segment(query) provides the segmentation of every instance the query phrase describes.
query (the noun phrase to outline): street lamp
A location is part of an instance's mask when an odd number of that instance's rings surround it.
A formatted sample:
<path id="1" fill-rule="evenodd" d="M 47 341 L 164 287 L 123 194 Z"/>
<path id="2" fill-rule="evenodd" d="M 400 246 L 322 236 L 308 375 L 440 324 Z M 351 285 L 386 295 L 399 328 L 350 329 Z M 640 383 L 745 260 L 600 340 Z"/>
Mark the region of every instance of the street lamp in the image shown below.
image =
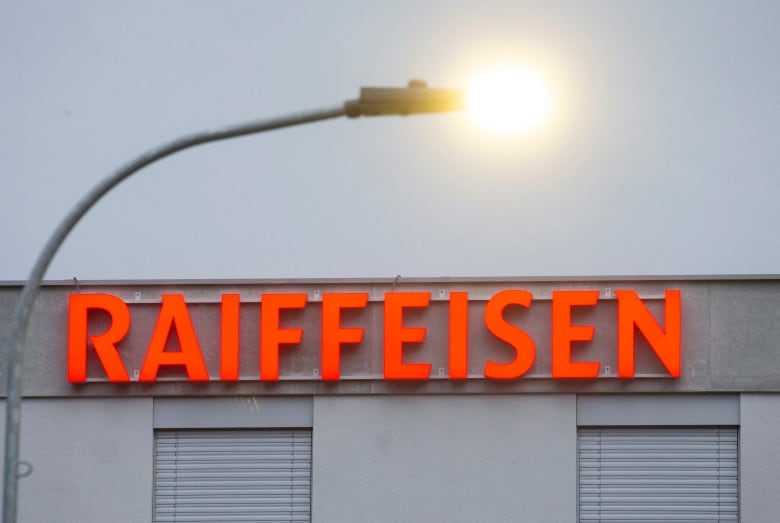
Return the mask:
<path id="1" fill-rule="evenodd" d="M 339 106 L 265 120 L 253 121 L 215 130 L 201 132 L 181 137 L 149 151 L 123 166 L 99 183 L 81 199 L 59 225 L 43 248 L 24 286 L 16 311 L 7 348 L 8 354 L 3 507 L 3 523 L 16 522 L 18 484 L 19 444 L 21 413 L 21 376 L 23 351 L 31 310 L 39 290 L 42 279 L 59 247 L 72 229 L 91 207 L 115 186 L 144 167 L 184 149 L 211 142 L 345 116 L 352 118 L 363 116 L 401 115 L 450 112 L 464 109 L 464 92 L 458 89 L 428 88 L 424 81 L 412 80 L 406 88 L 362 88 L 359 99 L 346 101 Z"/>

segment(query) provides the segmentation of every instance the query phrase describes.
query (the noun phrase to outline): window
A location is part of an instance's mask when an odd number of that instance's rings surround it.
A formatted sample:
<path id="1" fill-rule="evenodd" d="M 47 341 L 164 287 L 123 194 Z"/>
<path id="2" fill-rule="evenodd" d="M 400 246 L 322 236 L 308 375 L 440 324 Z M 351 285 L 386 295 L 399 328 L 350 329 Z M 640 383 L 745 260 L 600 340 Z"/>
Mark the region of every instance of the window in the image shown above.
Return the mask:
<path id="1" fill-rule="evenodd" d="M 668 522 L 682 522 L 705 521 L 712 522 L 739 521 L 738 472 L 738 429 L 733 427 L 579 427 L 578 432 L 579 522 L 606 521 L 635 522 L 663 521 Z"/>
<path id="2" fill-rule="evenodd" d="M 311 479 L 311 429 L 278 430 L 259 429 L 255 430 L 158 430 L 155 435 L 154 522 L 273 521 L 310 521 Z"/>

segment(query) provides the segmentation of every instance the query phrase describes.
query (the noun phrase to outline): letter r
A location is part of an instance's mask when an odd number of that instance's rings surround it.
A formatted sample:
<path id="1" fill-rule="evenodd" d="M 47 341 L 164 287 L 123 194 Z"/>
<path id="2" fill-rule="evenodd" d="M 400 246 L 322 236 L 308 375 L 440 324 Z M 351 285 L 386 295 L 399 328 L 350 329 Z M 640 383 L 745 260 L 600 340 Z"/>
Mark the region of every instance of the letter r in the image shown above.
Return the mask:
<path id="1" fill-rule="evenodd" d="M 130 324 L 130 314 L 128 306 L 118 297 L 106 294 L 74 294 L 69 296 L 68 343 L 68 381 L 72 383 L 86 382 L 87 353 L 88 343 L 91 342 L 104 369 L 109 380 L 113 382 L 126 382 L 130 381 L 129 377 L 115 345 L 124 338 L 129 330 Z M 104 310 L 110 317 L 110 325 L 104 333 L 97 335 L 87 335 L 89 311 L 94 309 Z"/>

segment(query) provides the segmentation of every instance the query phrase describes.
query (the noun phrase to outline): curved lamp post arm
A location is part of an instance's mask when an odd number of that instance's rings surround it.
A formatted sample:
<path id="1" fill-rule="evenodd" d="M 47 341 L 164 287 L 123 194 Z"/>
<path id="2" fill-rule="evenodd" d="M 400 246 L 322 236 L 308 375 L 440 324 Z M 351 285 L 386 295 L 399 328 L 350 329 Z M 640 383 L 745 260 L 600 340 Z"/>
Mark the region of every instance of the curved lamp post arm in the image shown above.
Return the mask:
<path id="1" fill-rule="evenodd" d="M 199 145 L 231 138 L 346 116 L 352 118 L 363 116 L 404 115 L 423 113 L 438 113 L 455 111 L 463 109 L 463 93 L 456 89 L 431 89 L 422 81 L 411 81 L 407 88 L 362 88 L 360 99 L 347 101 L 336 107 L 295 114 L 272 119 L 252 121 L 216 130 L 200 132 L 182 137 L 147 152 L 119 169 L 99 183 L 81 199 L 59 225 L 43 248 L 23 288 L 16 311 L 7 347 L 7 384 L 3 508 L 3 523 L 15 523 L 17 514 L 19 448 L 21 411 L 21 378 L 23 350 L 32 307 L 37 296 L 43 277 L 59 247 L 80 219 L 110 190 L 142 168 L 182 150 Z"/>

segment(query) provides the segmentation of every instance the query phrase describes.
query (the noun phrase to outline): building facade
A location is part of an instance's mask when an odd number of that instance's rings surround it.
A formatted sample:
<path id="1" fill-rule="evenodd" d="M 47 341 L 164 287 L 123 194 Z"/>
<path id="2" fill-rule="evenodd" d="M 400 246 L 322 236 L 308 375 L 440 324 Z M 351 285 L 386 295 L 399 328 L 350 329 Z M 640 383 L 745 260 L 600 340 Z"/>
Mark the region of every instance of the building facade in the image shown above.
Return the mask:
<path id="1" fill-rule="evenodd" d="M 19 521 L 313 521 L 318 522 L 397 521 L 712 521 L 775 522 L 780 509 L 780 279 L 774 277 L 726 278 L 644 278 L 54 282 L 46 283 L 36 305 L 25 350 L 21 444 L 24 478 L 20 480 Z M 0 284 L 0 337 L 7 338 L 21 284 Z"/>

